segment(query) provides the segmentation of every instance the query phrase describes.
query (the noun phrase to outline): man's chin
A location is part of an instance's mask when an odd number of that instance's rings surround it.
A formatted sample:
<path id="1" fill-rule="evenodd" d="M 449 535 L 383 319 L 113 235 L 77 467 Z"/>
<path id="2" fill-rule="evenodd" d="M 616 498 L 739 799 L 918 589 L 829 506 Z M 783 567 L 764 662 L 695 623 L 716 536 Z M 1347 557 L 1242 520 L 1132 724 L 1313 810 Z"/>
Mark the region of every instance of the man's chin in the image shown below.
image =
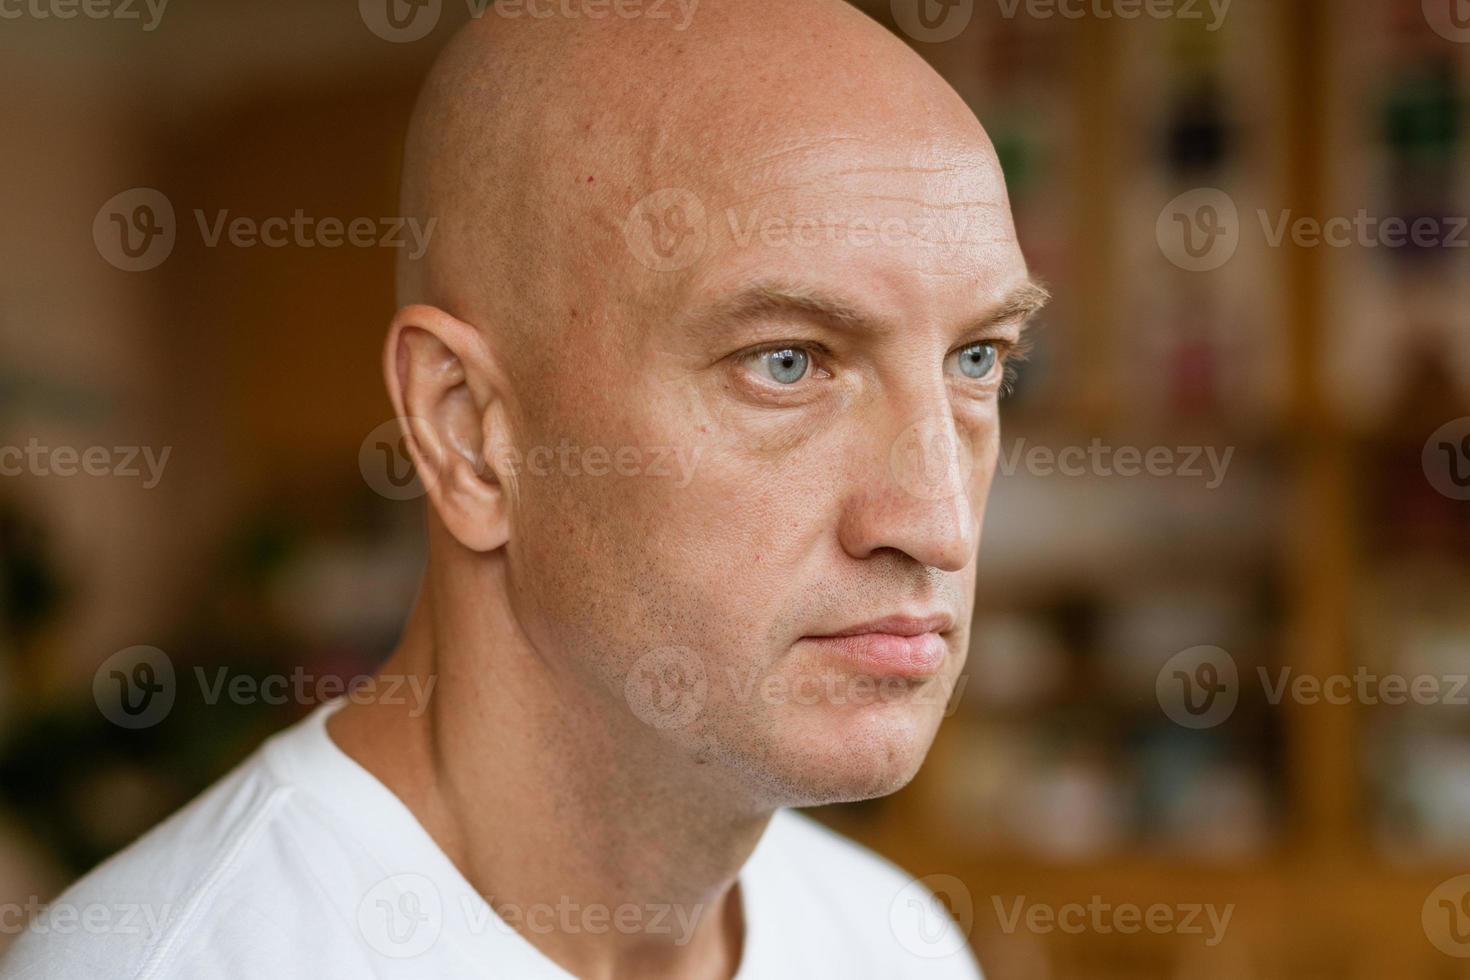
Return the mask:
<path id="1" fill-rule="evenodd" d="M 906 786 L 916 775 L 932 743 L 939 719 L 932 712 L 909 710 L 865 710 L 837 718 L 782 719 L 780 739 L 769 745 L 761 760 L 759 775 L 780 806 L 813 806 L 870 799 L 888 795 Z"/>

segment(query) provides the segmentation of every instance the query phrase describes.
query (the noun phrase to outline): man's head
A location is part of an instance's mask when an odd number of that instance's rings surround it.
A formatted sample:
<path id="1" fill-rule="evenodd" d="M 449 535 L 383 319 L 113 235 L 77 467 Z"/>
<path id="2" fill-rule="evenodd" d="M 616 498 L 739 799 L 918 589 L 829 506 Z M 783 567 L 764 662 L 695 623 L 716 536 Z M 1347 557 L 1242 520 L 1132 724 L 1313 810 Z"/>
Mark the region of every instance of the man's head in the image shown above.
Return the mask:
<path id="1" fill-rule="evenodd" d="M 432 573 L 476 581 L 485 608 L 506 607 L 524 641 L 577 705 L 606 712 L 603 723 L 679 760 L 713 766 L 733 792 L 775 806 L 884 795 L 911 779 L 929 746 L 965 657 L 980 523 L 997 455 L 999 398 L 1006 362 L 1042 292 L 1028 282 L 995 153 L 971 111 L 925 63 L 886 31 L 839 0 L 703 0 L 684 31 L 676 18 L 484 16 L 455 38 L 431 74 L 410 129 L 403 213 L 438 223 L 426 256 L 400 268 L 402 303 L 387 349 L 388 384 L 430 491 Z"/>

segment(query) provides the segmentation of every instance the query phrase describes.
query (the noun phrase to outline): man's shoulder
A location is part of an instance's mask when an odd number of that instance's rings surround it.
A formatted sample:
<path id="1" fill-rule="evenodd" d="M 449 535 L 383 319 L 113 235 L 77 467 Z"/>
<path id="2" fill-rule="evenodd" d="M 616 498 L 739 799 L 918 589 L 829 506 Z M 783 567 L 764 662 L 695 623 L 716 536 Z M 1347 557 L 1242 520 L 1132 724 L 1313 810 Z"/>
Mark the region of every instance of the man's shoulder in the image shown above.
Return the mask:
<path id="1" fill-rule="evenodd" d="M 759 857 L 766 875 L 778 878 L 807 904 L 802 914 L 802 928 L 808 937 L 824 932 L 861 958 L 861 976 L 890 967 L 906 976 L 979 978 L 979 972 L 967 943 L 967 930 L 956 924 L 950 910 L 952 905 L 964 917 L 967 905 L 962 883 L 948 875 L 914 876 L 873 851 L 803 814 L 786 810 L 777 813 L 761 843 Z"/>
<path id="2" fill-rule="evenodd" d="M 277 887 L 289 877 L 274 873 L 293 862 L 288 835 L 281 833 L 280 815 L 290 804 L 295 789 L 274 776 L 262 749 L 173 815 L 78 880 L 29 924 L 3 962 L 5 976 L 51 980 L 78 978 L 134 978 L 175 976 L 174 965 L 190 946 L 216 941 L 222 914 L 241 927 L 250 907 L 263 904 L 267 882 Z"/>

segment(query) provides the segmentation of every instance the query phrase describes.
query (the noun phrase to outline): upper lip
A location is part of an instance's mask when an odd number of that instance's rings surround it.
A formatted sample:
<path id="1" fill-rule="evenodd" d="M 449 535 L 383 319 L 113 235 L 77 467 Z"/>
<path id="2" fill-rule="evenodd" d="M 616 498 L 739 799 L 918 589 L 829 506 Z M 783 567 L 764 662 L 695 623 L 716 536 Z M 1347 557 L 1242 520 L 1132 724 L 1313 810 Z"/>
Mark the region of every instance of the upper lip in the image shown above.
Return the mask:
<path id="1" fill-rule="evenodd" d="M 886 634 L 902 636 L 917 636 L 932 632 L 945 633 L 953 627 L 954 617 L 950 614 L 941 612 L 924 615 L 890 615 L 833 632 L 813 635 L 820 637 L 842 637 L 869 634 Z"/>

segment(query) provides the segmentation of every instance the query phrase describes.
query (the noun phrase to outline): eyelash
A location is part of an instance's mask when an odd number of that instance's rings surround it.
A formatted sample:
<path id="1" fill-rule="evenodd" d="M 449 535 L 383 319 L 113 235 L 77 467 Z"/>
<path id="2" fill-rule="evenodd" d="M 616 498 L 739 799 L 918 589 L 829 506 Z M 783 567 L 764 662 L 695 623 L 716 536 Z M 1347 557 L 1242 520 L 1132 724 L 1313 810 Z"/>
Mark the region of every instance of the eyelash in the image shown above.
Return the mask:
<path id="1" fill-rule="evenodd" d="M 1013 393 L 1018 374 L 1018 365 L 1026 360 L 1032 349 L 1030 338 L 1023 337 L 1015 341 L 1004 338 L 980 338 L 966 342 L 950 350 L 945 357 L 975 344 L 988 343 L 997 347 L 999 361 L 1003 369 L 999 390 L 1000 397 L 1005 398 Z M 830 349 L 818 342 L 792 342 L 771 343 L 745 352 L 737 356 L 740 363 L 751 364 L 764 355 L 779 351 L 795 349 L 805 351 L 810 359 L 812 373 L 820 369 L 821 361 L 832 356 Z"/>
<path id="2" fill-rule="evenodd" d="M 1019 373 L 1019 365 L 1026 361 L 1033 348 L 1032 340 L 1024 336 L 1014 341 L 1004 339 L 988 341 L 998 345 L 1003 372 L 999 394 L 1002 399 L 1009 397 L 1014 392 Z"/>

